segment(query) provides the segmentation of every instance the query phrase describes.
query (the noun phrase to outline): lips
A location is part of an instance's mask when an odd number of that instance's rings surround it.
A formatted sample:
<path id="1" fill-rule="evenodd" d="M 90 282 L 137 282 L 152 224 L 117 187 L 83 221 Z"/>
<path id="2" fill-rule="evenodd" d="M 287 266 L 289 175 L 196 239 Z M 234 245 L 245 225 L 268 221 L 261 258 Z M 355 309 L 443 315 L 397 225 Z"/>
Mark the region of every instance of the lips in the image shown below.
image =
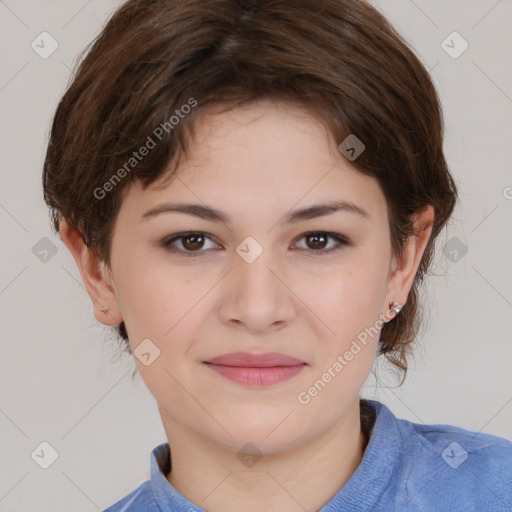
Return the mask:
<path id="1" fill-rule="evenodd" d="M 262 354 L 252 354 L 244 352 L 234 352 L 215 357 L 204 362 L 212 364 L 235 367 L 250 367 L 254 368 L 277 367 L 287 367 L 308 364 L 294 357 L 279 353 L 274 352 L 270 352 Z"/>
<path id="2" fill-rule="evenodd" d="M 244 386 L 255 387 L 267 387 L 288 380 L 301 372 L 308 365 L 303 361 L 298 359 L 284 354 L 272 352 L 261 354 L 253 354 L 242 352 L 236 352 L 218 356 L 209 360 L 204 362 L 204 364 L 226 379 L 233 381 Z"/>

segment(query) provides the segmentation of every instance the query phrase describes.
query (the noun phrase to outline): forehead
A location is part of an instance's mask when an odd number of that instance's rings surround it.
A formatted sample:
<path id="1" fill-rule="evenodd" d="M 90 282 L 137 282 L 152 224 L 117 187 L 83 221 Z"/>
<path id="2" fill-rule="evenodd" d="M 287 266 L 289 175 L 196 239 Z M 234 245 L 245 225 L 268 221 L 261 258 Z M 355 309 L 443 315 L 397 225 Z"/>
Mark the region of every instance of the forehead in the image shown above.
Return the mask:
<path id="1" fill-rule="evenodd" d="M 136 181 L 124 200 L 139 211 L 168 200 L 202 202 L 220 209 L 230 208 L 236 213 L 248 212 L 249 207 L 254 212 L 264 209 L 279 212 L 320 202 L 346 200 L 358 204 L 374 218 L 386 212 L 386 202 L 377 181 L 355 169 L 341 153 L 323 124 L 305 110 L 296 105 L 265 101 L 221 112 L 214 109 L 206 109 L 197 120 L 186 157 L 182 159 L 173 178 L 165 176 L 145 189 Z"/>

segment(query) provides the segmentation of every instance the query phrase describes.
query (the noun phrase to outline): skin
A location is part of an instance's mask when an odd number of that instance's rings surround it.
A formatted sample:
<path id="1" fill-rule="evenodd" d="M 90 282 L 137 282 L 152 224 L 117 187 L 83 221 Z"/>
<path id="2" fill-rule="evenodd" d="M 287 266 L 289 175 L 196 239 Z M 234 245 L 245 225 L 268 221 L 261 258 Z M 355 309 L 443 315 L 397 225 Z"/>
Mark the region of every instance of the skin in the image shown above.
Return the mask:
<path id="1" fill-rule="evenodd" d="M 180 162 L 178 177 L 162 187 L 159 182 L 143 190 L 139 183 L 133 184 L 124 198 L 114 229 L 111 266 L 99 261 L 64 219 L 60 234 L 75 260 L 93 304 L 96 319 L 107 326 L 125 321 L 132 350 L 148 337 L 161 353 L 149 366 L 134 358 L 143 380 L 156 400 L 171 449 L 173 467 L 166 479 L 191 501 L 212 512 L 319 510 L 350 477 L 362 459 L 367 440 L 360 427 L 359 392 L 376 357 L 378 336 L 371 337 L 361 351 L 305 406 L 297 400 L 298 393 L 309 389 L 351 344 L 358 334 L 381 318 L 392 319 L 388 304 L 392 300 L 404 305 L 432 229 L 434 213 L 430 205 L 416 216 L 416 225 L 423 228 L 418 237 L 411 238 L 400 260 L 392 256 L 386 202 L 377 181 L 355 170 L 331 140 L 322 124 L 301 108 L 290 104 L 264 101 L 223 113 L 203 110 L 187 160 Z M 285 353 L 308 363 L 294 378 L 268 387 L 252 388 L 229 381 L 202 363 L 211 357 L 235 351 Z M 370 219 L 344 210 L 293 224 L 278 225 L 285 214 L 299 208 L 343 198 L 365 209 Z M 141 221 L 143 213 L 164 202 L 204 203 L 231 216 L 231 224 L 201 219 L 182 213 L 166 213 Z M 211 236 L 202 246 L 185 238 L 172 243 L 177 250 L 199 253 L 196 257 L 170 253 L 160 242 L 183 231 L 201 231 Z M 264 251 L 252 264 L 239 257 L 235 249 L 248 236 L 252 236 Z M 307 231 L 337 233 L 351 242 L 321 256 L 317 251 L 339 245 L 332 237 L 324 241 L 304 236 Z M 236 456 L 248 441 L 257 448 L 245 451 L 262 456 L 251 468 Z"/>

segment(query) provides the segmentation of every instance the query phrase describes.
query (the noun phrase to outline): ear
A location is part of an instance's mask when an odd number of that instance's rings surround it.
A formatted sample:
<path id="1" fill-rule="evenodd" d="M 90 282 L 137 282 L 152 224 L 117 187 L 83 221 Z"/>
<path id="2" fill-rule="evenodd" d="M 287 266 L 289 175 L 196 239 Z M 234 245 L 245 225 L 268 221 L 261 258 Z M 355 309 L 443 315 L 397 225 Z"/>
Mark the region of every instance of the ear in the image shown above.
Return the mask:
<path id="1" fill-rule="evenodd" d="M 115 290 L 111 283 L 114 279 L 109 274 L 109 270 L 106 265 L 85 243 L 80 232 L 74 228 L 63 218 L 60 223 L 59 229 L 61 238 L 63 242 L 71 253 L 78 268 L 87 291 L 92 301 L 94 309 L 94 314 L 97 320 L 105 325 L 117 325 L 123 321 Z"/>
<path id="2" fill-rule="evenodd" d="M 397 302 L 403 307 L 406 302 L 424 252 L 431 234 L 434 220 L 434 208 L 430 205 L 428 205 L 421 210 L 413 215 L 414 223 L 414 228 L 417 234 L 410 237 L 407 242 L 402 254 L 399 258 L 393 257 L 389 277 L 385 304 L 383 306 L 384 310 L 389 311 L 389 302 Z"/>

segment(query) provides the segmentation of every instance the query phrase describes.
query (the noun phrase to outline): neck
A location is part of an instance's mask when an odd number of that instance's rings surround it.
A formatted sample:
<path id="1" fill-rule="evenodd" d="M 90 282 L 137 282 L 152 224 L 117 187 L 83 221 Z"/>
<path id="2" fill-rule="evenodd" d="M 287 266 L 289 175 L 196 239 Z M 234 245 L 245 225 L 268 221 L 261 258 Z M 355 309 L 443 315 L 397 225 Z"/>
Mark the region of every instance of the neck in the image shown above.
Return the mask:
<path id="1" fill-rule="evenodd" d="M 321 436 L 279 453 L 263 454 L 256 464 L 243 469 L 235 451 L 217 443 L 182 425 L 164 411 L 160 411 L 171 449 L 172 467 L 167 479 L 181 494 L 194 503 L 210 512 L 238 512 L 242 510 L 259 511 L 300 512 L 307 510 L 319 510 L 346 483 L 361 462 L 368 439 L 361 427 L 359 399 L 345 413 L 342 418 Z"/>

